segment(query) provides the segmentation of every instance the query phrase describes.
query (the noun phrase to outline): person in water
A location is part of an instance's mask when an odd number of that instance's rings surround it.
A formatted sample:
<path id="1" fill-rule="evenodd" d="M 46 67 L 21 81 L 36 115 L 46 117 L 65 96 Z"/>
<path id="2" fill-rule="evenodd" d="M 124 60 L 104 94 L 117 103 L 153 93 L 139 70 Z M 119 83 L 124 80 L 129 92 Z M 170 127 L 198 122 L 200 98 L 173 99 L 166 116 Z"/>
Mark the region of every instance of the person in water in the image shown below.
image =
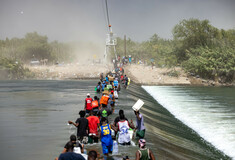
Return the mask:
<path id="1" fill-rule="evenodd" d="M 100 82 L 104 81 L 103 80 L 103 73 L 101 73 L 100 76 Z"/>
<path id="2" fill-rule="evenodd" d="M 126 89 L 128 85 L 128 78 L 125 74 L 124 78 L 125 84 L 124 85 Z"/>
<path id="3" fill-rule="evenodd" d="M 69 142 L 67 145 L 68 149 L 66 153 L 61 153 L 59 157 L 59 160 L 85 160 L 85 159 L 81 154 L 75 153 L 73 151 L 74 147 L 74 143 L 73 142 Z"/>
<path id="4" fill-rule="evenodd" d="M 109 79 L 107 75 L 105 78 L 106 83 L 109 82 Z"/>
<path id="5" fill-rule="evenodd" d="M 114 83 L 113 81 L 113 85 L 114 87 L 112 88 L 118 87 L 119 82 L 118 84 L 118 78 L 115 78 Z"/>
<path id="6" fill-rule="evenodd" d="M 88 160 L 96 160 L 96 159 L 98 155 L 96 151 L 92 150 L 90 152 L 89 150 L 88 156 Z"/>
<path id="7" fill-rule="evenodd" d="M 117 124 L 117 128 L 115 128 L 113 127 L 115 131 L 119 131 L 118 142 L 119 144 L 124 145 L 130 145 L 130 141 L 131 141 L 130 135 L 128 131 L 131 128 L 135 129 L 134 128 L 134 126 L 132 121 L 131 120 L 131 125 L 126 119 L 125 121 L 125 117 L 124 114 L 121 114 L 120 116 L 120 120 Z"/>
<path id="8" fill-rule="evenodd" d="M 69 147 L 68 148 L 69 142 L 72 142 L 74 145 L 74 147 L 79 147 L 80 149 L 80 153 L 83 153 L 84 151 L 84 145 L 79 143 L 79 142 L 76 141 L 76 136 L 75 135 L 71 135 L 70 137 L 70 141 L 68 141 L 64 147 L 63 151 L 62 152 L 62 153 L 66 153 L 68 151 Z M 57 160 L 58 160 L 58 156 L 57 158 L 54 159 Z"/>
<path id="9" fill-rule="evenodd" d="M 92 100 L 93 102 L 92 98 L 91 98 L 89 93 L 88 92 L 87 97 L 85 100 L 85 104 L 84 109 L 86 112 L 86 114 L 90 114 L 89 113 L 92 109 Z"/>
<path id="10" fill-rule="evenodd" d="M 109 92 L 108 91 L 104 91 L 102 96 L 100 100 L 100 108 L 103 107 L 107 107 L 109 99 L 109 95 L 108 97 Z"/>
<path id="11" fill-rule="evenodd" d="M 97 115 L 99 108 L 99 100 L 97 96 L 94 96 L 94 100 L 92 102 L 92 111 L 95 116 Z"/>
<path id="12" fill-rule="evenodd" d="M 116 127 L 117 127 L 117 123 L 120 121 L 120 116 L 123 114 L 125 118 L 124 119 L 128 121 L 129 120 L 125 117 L 124 112 L 121 108 L 119 111 L 119 116 L 117 116 L 114 120 L 113 126 L 114 125 Z"/>
<path id="13" fill-rule="evenodd" d="M 102 147 L 103 153 L 104 155 L 108 156 L 109 152 L 111 155 L 113 148 L 113 142 L 111 134 L 111 128 L 110 124 L 107 123 L 107 119 L 103 117 L 101 119 L 101 124 L 102 124 L 99 129 L 100 130 L 99 134 L 101 138 Z"/>
<path id="14" fill-rule="evenodd" d="M 109 96 L 108 107 L 111 111 L 112 109 L 112 114 L 114 111 L 115 99 L 113 94 L 113 90 L 110 89 Z"/>
<path id="15" fill-rule="evenodd" d="M 102 87 L 102 91 L 104 91 L 104 89 L 106 86 L 106 82 L 104 80 L 101 85 Z"/>
<path id="16" fill-rule="evenodd" d="M 134 112 L 136 116 L 136 126 L 135 130 L 137 130 L 136 133 L 136 137 L 141 138 L 139 139 L 144 138 L 145 134 L 145 132 L 144 119 L 142 113 L 141 115 L 139 111 L 134 111 Z"/>
<path id="17" fill-rule="evenodd" d="M 100 83 L 99 81 L 96 87 L 96 92 L 99 93 L 100 93 L 100 92 L 102 89 L 101 81 Z"/>
<path id="18" fill-rule="evenodd" d="M 89 132 L 88 143 L 94 143 L 92 142 L 98 143 L 98 128 L 100 123 L 99 118 L 94 115 L 93 116 L 93 112 L 91 110 L 90 115 L 91 116 L 87 117 L 88 121 Z"/>
<path id="19" fill-rule="evenodd" d="M 82 154 L 84 151 L 84 145 L 80 143 L 77 141 L 76 140 L 76 136 L 74 134 L 70 136 L 70 141 L 66 143 L 66 146 L 65 144 L 64 149 L 62 153 L 64 153 L 68 151 L 68 144 L 69 142 L 73 142 L 75 147 L 79 147 Z"/>
<path id="20" fill-rule="evenodd" d="M 88 121 L 85 117 L 84 119 L 85 115 L 85 111 L 82 110 L 79 112 L 80 118 L 77 119 L 75 123 L 71 121 L 68 121 L 69 124 L 72 124 L 77 127 L 77 137 L 80 142 L 86 144 L 88 140 Z"/>
<path id="21" fill-rule="evenodd" d="M 136 151 L 136 159 L 134 160 L 155 160 L 155 158 L 151 150 L 146 147 L 146 143 L 145 139 L 140 139 L 139 142 L 139 150 Z"/>
<path id="22" fill-rule="evenodd" d="M 107 120 L 108 123 L 108 116 L 113 113 L 112 112 L 111 110 L 107 108 L 107 105 L 103 105 L 103 107 L 99 110 L 97 115 L 101 117 L 102 118 L 106 118 Z"/>

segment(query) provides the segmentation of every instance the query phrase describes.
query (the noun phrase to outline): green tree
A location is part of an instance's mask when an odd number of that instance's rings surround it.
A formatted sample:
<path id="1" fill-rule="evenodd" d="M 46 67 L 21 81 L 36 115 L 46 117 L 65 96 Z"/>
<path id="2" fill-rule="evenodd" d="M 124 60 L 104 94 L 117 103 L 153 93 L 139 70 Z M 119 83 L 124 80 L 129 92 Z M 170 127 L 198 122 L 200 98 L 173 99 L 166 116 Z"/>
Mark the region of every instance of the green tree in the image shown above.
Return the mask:
<path id="1" fill-rule="evenodd" d="M 188 50 L 191 48 L 195 48 L 200 46 L 204 46 L 212 47 L 214 43 L 214 39 L 218 38 L 219 34 L 219 30 L 211 25 L 210 24 L 208 20 L 203 20 L 193 19 L 194 18 L 187 20 L 183 20 L 173 28 L 173 36 L 175 41 L 177 42 L 175 47 L 178 59 L 180 61 L 186 60 L 189 57 L 186 57 L 186 50 Z"/>
<path id="2" fill-rule="evenodd" d="M 32 59 L 39 59 L 37 60 L 46 59 L 50 60 L 52 59 L 51 52 L 51 48 L 49 44 L 48 45 L 48 40 L 47 36 L 41 36 L 36 32 L 32 33 L 27 33 L 24 40 L 24 49 L 23 60 L 26 61 Z"/>

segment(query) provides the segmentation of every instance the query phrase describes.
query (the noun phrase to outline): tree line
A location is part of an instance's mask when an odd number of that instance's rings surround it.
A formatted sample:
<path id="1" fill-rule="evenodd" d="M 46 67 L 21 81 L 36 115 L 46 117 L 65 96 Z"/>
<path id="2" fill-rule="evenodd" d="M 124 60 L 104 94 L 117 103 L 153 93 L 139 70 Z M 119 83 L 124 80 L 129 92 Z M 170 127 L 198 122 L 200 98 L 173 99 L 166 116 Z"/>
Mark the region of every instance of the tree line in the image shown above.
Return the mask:
<path id="1" fill-rule="evenodd" d="M 193 19 L 183 20 L 172 29 L 173 39 L 170 40 L 161 38 L 155 33 L 149 40 L 141 42 L 137 42 L 130 39 L 130 38 L 126 40 L 127 52 L 126 50 L 127 56 L 130 55 L 137 61 L 140 60 L 145 61 L 149 63 L 154 60 L 156 67 L 170 67 L 181 66 L 184 70 L 192 75 L 198 75 L 203 78 L 210 79 L 218 81 L 222 83 L 229 82 L 233 82 L 235 78 L 235 29 L 223 30 L 225 29 L 219 29 L 211 25 L 208 20 L 201 20 L 191 18 Z M 117 40 L 117 45 L 116 49 L 118 54 L 124 57 L 124 39 L 119 37 Z"/>
<path id="2" fill-rule="evenodd" d="M 66 62 L 70 61 L 70 63 L 74 53 L 71 51 L 73 48 L 71 44 L 67 43 L 59 43 L 58 41 L 54 41 L 49 43 L 47 36 L 38 35 L 37 31 L 32 33 L 27 33 L 24 38 L 14 38 L 10 39 L 6 38 L 5 40 L 0 40 L 0 73 L 9 79 L 19 79 L 27 77 L 33 77 L 33 74 L 26 68 L 25 68 L 24 64 L 30 64 L 31 61 L 39 61 L 48 62 L 48 64 L 54 64 L 58 61 L 62 62 Z"/>
<path id="3" fill-rule="evenodd" d="M 38 34 L 37 32 L 32 32 L 34 33 L 27 33 L 24 38 L 14 38 L 10 39 L 6 38 L 6 40 L 0 40 L 0 58 L 4 58 L 13 59 L 20 61 L 24 63 L 28 63 L 32 60 L 40 60 L 47 59 L 51 63 L 58 61 L 69 61 L 69 58 L 74 55 L 72 55 L 71 48 L 70 44 L 66 43 L 59 43 L 58 41 L 54 41 L 50 43 L 49 44 L 47 36 L 43 36 Z"/>
<path id="4" fill-rule="evenodd" d="M 141 60 L 149 64 L 154 61 L 155 65 L 158 67 L 171 67 L 180 66 L 187 72 L 193 75 L 198 75 L 203 78 L 217 80 L 223 82 L 233 82 L 235 78 L 235 29 L 223 30 L 225 29 L 219 29 L 211 25 L 208 20 L 189 19 L 180 21 L 177 25 L 175 25 L 172 31 L 173 39 L 164 39 L 155 34 L 146 41 L 140 42 L 135 41 L 128 38 L 126 42 L 127 49 L 126 54 L 132 56 L 136 61 Z M 31 33 L 27 33 L 24 38 L 16 38 L 0 40 L 0 70 L 7 68 L 6 63 L 14 63 L 10 66 L 18 66 L 21 64 L 28 63 L 33 60 L 40 60 L 47 59 L 49 64 L 53 64 L 58 61 L 61 62 L 70 62 L 76 56 L 73 51 L 74 49 L 70 43 L 61 43 L 57 41 L 49 42 L 47 36 L 40 35 L 36 32 Z M 124 39 L 119 37 L 117 39 L 116 53 L 121 56 L 125 56 L 124 47 Z M 114 56 L 114 52 L 110 54 Z"/>

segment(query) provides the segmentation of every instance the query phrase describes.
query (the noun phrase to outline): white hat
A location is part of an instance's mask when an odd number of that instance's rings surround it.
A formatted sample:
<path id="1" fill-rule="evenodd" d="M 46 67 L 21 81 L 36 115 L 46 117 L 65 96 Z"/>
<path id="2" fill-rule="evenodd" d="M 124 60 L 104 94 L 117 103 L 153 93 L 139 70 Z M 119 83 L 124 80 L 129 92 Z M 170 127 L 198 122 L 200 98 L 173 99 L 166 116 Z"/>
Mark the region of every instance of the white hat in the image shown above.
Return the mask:
<path id="1" fill-rule="evenodd" d="M 90 96 L 89 92 L 88 94 L 87 92 L 87 96 Z"/>

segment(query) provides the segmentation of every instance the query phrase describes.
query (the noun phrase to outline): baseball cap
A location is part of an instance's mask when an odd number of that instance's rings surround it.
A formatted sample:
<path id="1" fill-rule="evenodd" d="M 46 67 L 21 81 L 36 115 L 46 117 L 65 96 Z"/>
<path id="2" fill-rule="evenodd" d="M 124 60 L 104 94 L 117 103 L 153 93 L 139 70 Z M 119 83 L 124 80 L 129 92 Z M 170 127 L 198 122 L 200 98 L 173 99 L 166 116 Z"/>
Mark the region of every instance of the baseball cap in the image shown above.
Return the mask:
<path id="1" fill-rule="evenodd" d="M 90 96 L 89 92 L 88 94 L 87 92 L 87 96 Z"/>

